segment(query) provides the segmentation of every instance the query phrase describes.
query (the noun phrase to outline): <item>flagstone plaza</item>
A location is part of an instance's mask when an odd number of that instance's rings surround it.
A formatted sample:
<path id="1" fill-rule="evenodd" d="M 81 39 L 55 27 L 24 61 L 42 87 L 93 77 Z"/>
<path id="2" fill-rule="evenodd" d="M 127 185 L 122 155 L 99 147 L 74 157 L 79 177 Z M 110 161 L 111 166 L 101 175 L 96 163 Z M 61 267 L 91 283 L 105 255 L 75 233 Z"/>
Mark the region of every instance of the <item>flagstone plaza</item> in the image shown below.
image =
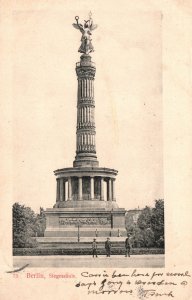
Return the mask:
<path id="1" fill-rule="evenodd" d="M 67 256 L 62 255 L 52 256 L 13 256 L 13 264 L 14 268 L 19 268 L 27 264 L 29 268 L 34 267 L 53 268 L 57 267 L 68 268 L 86 268 L 84 267 L 91 268 L 162 268 L 165 266 L 165 262 L 164 255 L 162 254 L 160 255 L 133 255 L 130 257 L 125 257 L 122 255 L 116 255 L 109 257 L 102 255 L 97 258 L 92 258 L 92 256 L 83 255 L 81 256 L 71 256 L 67 255 Z"/>

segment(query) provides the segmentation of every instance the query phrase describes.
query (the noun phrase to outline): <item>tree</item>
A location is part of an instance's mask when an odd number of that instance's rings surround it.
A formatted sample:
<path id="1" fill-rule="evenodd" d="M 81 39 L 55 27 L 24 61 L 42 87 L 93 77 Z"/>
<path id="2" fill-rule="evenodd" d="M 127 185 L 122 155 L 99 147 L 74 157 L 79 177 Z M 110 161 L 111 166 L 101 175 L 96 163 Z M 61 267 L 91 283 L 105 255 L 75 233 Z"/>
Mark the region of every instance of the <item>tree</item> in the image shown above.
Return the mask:
<path id="1" fill-rule="evenodd" d="M 145 246 L 144 241 L 143 233 L 141 229 L 139 227 L 135 226 L 131 234 L 131 240 L 132 246 L 138 248 L 143 247 Z"/>
<path id="2" fill-rule="evenodd" d="M 152 210 L 151 225 L 151 227 L 154 233 L 155 237 L 155 241 L 158 247 L 164 247 L 164 200 L 162 199 L 158 199 L 160 200 L 155 200 L 155 206 Z"/>
<path id="3" fill-rule="evenodd" d="M 143 232 L 144 243 L 144 247 L 151 248 L 149 247 L 154 247 L 155 243 L 155 239 L 153 230 L 150 228 L 146 228 L 148 229 L 144 229 Z"/>
<path id="4" fill-rule="evenodd" d="M 153 208 L 146 206 L 141 212 L 137 220 L 136 224 L 134 223 L 132 218 L 128 215 L 126 218 L 126 224 L 127 232 L 131 234 L 133 247 L 157 247 L 164 248 L 164 200 L 162 199 L 158 199 L 160 200 L 155 200 L 155 207 Z"/>
<path id="5" fill-rule="evenodd" d="M 18 204 L 20 203 L 15 203 L 13 206 L 13 247 L 15 248 L 34 247 L 36 246 L 36 242 L 34 238 L 35 234 L 35 226 L 36 216 L 32 209 L 23 205 Z"/>
<path id="6" fill-rule="evenodd" d="M 151 228 L 151 223 L 152 209 L 150 207 L 146 206 L 142 211 L 140 215 L 139 216 L 137 223 L 137 225 L 138 225 L 140 229 L 145 230 L 143 229 Z"/>
<path id="7" fill-rule="evenodd" d="M 134 230 L 136 224 L 134 223 L 132 214 L 127 213 L 125 216 L 125 223 L 126 229 L 128 233 L 132 234 Z"/>
<path id="8" fill-rule="evenodd" d="M 35 227 L 37 236 L 44 236 L 44 232 L 46 227 L 46 219 L 44 210 L 41 206 L 40 208 L 40 212 L 41 213 L 37 214 L 36 218 Z"/>

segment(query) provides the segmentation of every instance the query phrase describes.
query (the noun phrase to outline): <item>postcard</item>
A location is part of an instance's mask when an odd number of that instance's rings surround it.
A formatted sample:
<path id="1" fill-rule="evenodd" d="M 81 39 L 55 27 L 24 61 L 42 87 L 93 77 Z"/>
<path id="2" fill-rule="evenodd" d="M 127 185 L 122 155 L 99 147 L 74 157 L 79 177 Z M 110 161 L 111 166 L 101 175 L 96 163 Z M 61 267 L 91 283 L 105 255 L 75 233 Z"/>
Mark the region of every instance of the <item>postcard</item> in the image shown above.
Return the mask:
<path id="1" fill-rule="evenodd" d="M 111 299 L 191 299 L 191 198 L 192 192 L 191 177 L 192 173 L 191 144 L 191 53 L 192 9 L 190 1 L 123 1 L 34 1 L 7 1 L 1 3 L 1 46 L 1 86 L 0 91 L 2 104 L 1 149 L 1 205 L 0 224 L 1 244 L 0 261 L 1 299 L 8 299 L 84 299 L 96 299 L 100 296 Z"/>

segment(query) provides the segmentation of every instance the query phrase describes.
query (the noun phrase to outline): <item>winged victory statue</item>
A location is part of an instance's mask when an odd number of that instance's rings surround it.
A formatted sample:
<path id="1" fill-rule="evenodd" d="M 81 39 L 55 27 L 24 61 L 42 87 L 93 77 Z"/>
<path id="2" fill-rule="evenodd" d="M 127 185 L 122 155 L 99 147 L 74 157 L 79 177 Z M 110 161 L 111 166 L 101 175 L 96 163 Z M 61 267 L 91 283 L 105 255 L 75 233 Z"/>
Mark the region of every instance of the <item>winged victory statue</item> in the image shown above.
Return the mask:
<path id="1" fill-rule="evenodd" d="M 75 17 L 76 23 L 73 23 L 73 27 L 79 30 L 82 34 L 81 40 L 81 44 L 79 48 L 78 52 L 86 54 L 88 54 L 94 51 L 94 48 L 93 48 L 91 36 L 92 34 L 91 32 L 98 27 L 97 26 L 96 24 L 93 24 L 93 21 L 91 17 L 91 13 L 89 14 L 89 18 L 88 20 L 84 20 L 84 25 L 80 24 L 79 21 L 79 17 L 77 16 Z"/>

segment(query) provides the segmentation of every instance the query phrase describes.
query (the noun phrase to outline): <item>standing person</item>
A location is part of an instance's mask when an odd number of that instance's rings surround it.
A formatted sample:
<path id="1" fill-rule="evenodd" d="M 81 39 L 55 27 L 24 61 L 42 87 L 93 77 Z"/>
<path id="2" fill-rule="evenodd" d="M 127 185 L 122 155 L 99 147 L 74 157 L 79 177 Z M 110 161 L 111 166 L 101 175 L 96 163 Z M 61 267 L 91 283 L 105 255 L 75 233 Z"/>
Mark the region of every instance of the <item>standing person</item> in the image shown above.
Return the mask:
<path id="1" fill-rule="evenodd" d="M 98 257 L 97 254 L 97 244 L 96 239 L 93 239 L 92 248 L 92 254 L 94 259 L 95 256 Z"/>
<path id="2" fill-rule="evenodd" d="M 109 257 L 110 257 L 111 251 L 111 243 L 110 238 L 107 238 L 106 242 L 105 242 L 106 256 Z"/>
<path id="3" fill-rule="evenodd" d="M 128 257 L 126 256 L 130 257 L 131 244 L 130 235 L 131 234 L 128 234 L 126 239 L 125 242 L 125 257 Z"/>

